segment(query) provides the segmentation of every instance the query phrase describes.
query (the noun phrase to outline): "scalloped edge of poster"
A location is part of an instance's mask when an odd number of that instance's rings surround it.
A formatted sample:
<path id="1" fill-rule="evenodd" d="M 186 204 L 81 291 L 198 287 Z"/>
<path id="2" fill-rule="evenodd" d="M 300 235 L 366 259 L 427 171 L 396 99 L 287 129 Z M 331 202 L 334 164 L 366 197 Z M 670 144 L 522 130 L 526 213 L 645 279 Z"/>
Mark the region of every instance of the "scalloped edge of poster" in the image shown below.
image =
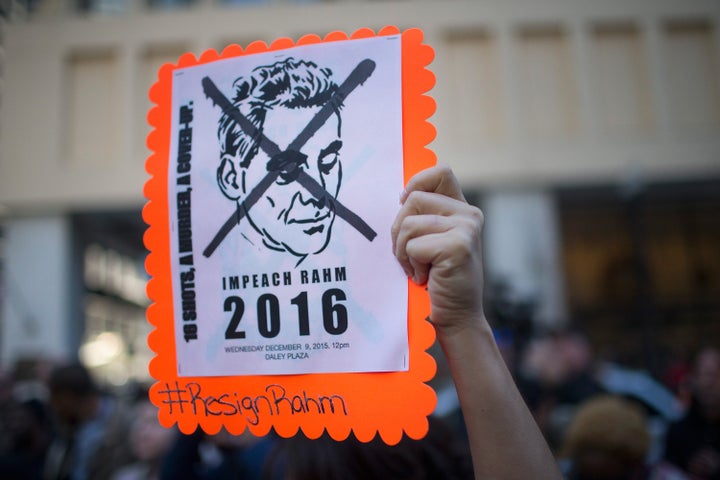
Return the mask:
<path id="1" fill-rule="evenodd" d="M 150 278 L 146 290 L 151 303 L 147 310 L 147 320 L 154 327 L 148 336 L 148 345 L 155 354 L 149 365 L 149 372 L 156 381 L 150 388 L 150 400 L 157 406 L 159 422 L 168 428 L 176 424 L 183 433 L 191 433 L 199 427 L 209 434 L 217 433 L 221 428 L 238 435 L 247 429 L 257 436 L 267 435 L 272 428 L 280 437 L 291 437 L 300 431 L 309 438 L 317 438 L 326 432 L 335 440 L 344 440 L 352 433 L 358 440 L 369 443 L 377 434 L 389 445 L 397 444 L 404 434 L 413 439 L 422 438 L 428 431 L 428 417 L 436 407 L 436 394 L 428 384 L 436 372 L 436 363 L 428 351 L 435 339 L 435 331 L 427 319 L 431 310 L 426 289 L 408 281 L 408 308 L 409 370 L 404 372 L 206 377 L 181 377 L 177 375 L 173 319 L 168 204 L 168 176 L 172 83 L 172 74 L 175 69 L 207 63 L 222 59 L 318 43 L 397 35 L 401 36 L 404 173 L 405 182 L 416 173 L 435 164 L 435 155 L 427 146 L 435 137 L 435 127 L 428 121 L 435 110 L 435 102 L 427 93 L 434 87 L 435 77 L 428 67 L 434 56 L 433 48 L 423 43 L 423 31 L 415 28 L 402 31 L 389 25 L 376 32 L 366 27 L 348 35 L 338 30 L 323 37 L 316 35 L 305 35 L 295 42 L 288 38 L 279 38 L 269 45 L 258 40 L 245 47 L 230 45 L 221 52 L 207 50 L 198 57 L 190 53 L 183 54 L 176 64 L 165 64 L 159 69 L 157 81 L 148 92 L 153 105 L 146 118 L 152 129 L 147 138 L 147 145 L 151 152 L 145 167 L 149 177 L 144 186 L 144 194 L 147 199 L 142 214 L 147 227 L 143 241 L 148 251 L 145 266 Z M 200 404 L 211 396 L 220 407 L 220 400 L 236 405 L 237 413 L 233 415 L 197 415 Z M 261 418 L 253 409 L 264 394 L 270 404 L 281 394 L 296 405 L 274 414 L 272 408 Z M 310 408 L 303 412 L 303 399 L 320 399 L 321 405 L 334 411 L 332 415 L 322 415 Z M 186 403 L 174 403 L 171 396 L 174 390 L 184 390 Z M 203 401 L 194 388 L 201 388 Z"/>

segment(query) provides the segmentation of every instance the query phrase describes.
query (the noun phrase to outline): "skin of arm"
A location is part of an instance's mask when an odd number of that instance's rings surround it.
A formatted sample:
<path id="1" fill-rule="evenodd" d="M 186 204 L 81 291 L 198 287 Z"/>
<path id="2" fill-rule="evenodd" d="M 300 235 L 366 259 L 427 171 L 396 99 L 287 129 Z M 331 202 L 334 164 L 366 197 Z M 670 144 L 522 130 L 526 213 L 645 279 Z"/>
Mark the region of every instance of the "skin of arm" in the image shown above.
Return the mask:
<path id="1" fill-rule="evenodd" d="M 466 202 L 457 179 L 448 167 L 438 166 L 423 171 L 411 178 L 401 197 L 401 208 L 392 227 L 393 250 L 404 271 L 416 284 L 426 284 L 431 302 L 431 322 L 435 327 L 438 340 L 448 361 L 466 423 L 476 478 L 501 480 L 562 479 L 554 458 L 532 416 L 522 398 L 493 338 L 492 331 L 484 315 L 482 301 L 483 273 L 481 240 L 483 213 Z"/>

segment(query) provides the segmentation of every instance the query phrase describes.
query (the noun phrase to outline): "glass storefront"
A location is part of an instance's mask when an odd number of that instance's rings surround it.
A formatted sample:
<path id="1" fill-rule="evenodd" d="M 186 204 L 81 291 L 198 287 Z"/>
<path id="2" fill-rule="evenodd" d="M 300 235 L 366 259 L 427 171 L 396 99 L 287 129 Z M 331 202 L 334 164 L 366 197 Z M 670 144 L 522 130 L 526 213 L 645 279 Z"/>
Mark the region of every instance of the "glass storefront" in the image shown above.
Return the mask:
<path id="1" fill-rule="evenodd" d="M 147 336 L 151 329 L 145 318 L 145 310 L 149 304 L 145 291 L 147 276 L 143 264 L 146 253 L 141 239 L 145 228 L 139 212 L 109 212 L 75 215 L 73 221 L 77 249 L 80 254 L 84 319 L 78 354 L 81 361 L 90 368 L 104 384 L 120 387 L 130 381 L 149 381 L 148 364 L 153 355 L 146 343 Z"/>
<path id="2" fill-rule="evenodd" d="M 585 188 L 567 189 L 557 192 L 562 229 L 562 249 L 569 305 L 573 320 L 589 334 L 602 355 L 659 372 L 663 370 L 666 359 L 686 357 L 709 339 L 720 338 L 720 193 L 720 180 L 636 185 L 632 188 Z"/>

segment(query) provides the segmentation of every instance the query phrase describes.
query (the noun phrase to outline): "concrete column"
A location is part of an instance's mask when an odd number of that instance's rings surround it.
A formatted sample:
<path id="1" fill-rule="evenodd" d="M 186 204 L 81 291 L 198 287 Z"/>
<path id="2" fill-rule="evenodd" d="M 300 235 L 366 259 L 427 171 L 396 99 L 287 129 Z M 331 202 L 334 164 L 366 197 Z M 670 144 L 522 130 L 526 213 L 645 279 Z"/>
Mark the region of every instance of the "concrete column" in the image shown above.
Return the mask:
<path id="1" fill-rule="evenodd" d="M 565 296 L 561 262 L 557 214 L 551 193 L 542 191 L 491 192 L 483 197 L 482 205 L 485 216 L 484 241 L 484 254 L 487 283 L 501 281 L 508 285 L 510 295 L 517 300 L 531 300 L 536 304 L 535 321 L 543 326 L 561 326 L 567 319 Z"/>
<path id="2" fill-rule="evenodd" d="M 4 226 L 4 263 L 2 271 L 4 292 L 0 336 L 0 357 L 4 368 L 9 368 L 15 360 L 22 357 L 59 358 L 69 358 L 75 355 L 78 326 L 75 321 L 79 306 L 75 300 L 76 284 L 73 268 L 72 238 L 70 220 L 62 215 L 6 219 Z"/>

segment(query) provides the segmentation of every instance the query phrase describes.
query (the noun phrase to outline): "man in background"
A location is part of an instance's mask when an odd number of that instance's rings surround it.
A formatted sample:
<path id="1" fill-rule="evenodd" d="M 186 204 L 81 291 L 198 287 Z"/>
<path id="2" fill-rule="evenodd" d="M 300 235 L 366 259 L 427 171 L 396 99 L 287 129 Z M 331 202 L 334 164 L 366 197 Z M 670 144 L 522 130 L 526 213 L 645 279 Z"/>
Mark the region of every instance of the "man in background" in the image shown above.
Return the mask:
<path id="1" fill-rule="evenodd" d="M 49 377 L 48 386 L 50 397 L 50 405 L 56 421 L 57 431 L 46 458 L 44 476 L 45 480 L 102 480 L 109 479 L 114 471 L 132 460 L 128 445 L 128 427 L 130 423 L 118 400 L 102 393 L 85 367 L 79 364 L 69 364 L 54 368 Z"/>
<path id="2" fill-rule="evenodd" d="M 714 348 L 702 349 L 696 358 L 691 381 L 692 396 L 690 408 L 684 417 L 670 426 L 666 439 L 665 458 L 693 476 L 694 479 L 713 480 L 720 480 L 720 349 Z"/>

